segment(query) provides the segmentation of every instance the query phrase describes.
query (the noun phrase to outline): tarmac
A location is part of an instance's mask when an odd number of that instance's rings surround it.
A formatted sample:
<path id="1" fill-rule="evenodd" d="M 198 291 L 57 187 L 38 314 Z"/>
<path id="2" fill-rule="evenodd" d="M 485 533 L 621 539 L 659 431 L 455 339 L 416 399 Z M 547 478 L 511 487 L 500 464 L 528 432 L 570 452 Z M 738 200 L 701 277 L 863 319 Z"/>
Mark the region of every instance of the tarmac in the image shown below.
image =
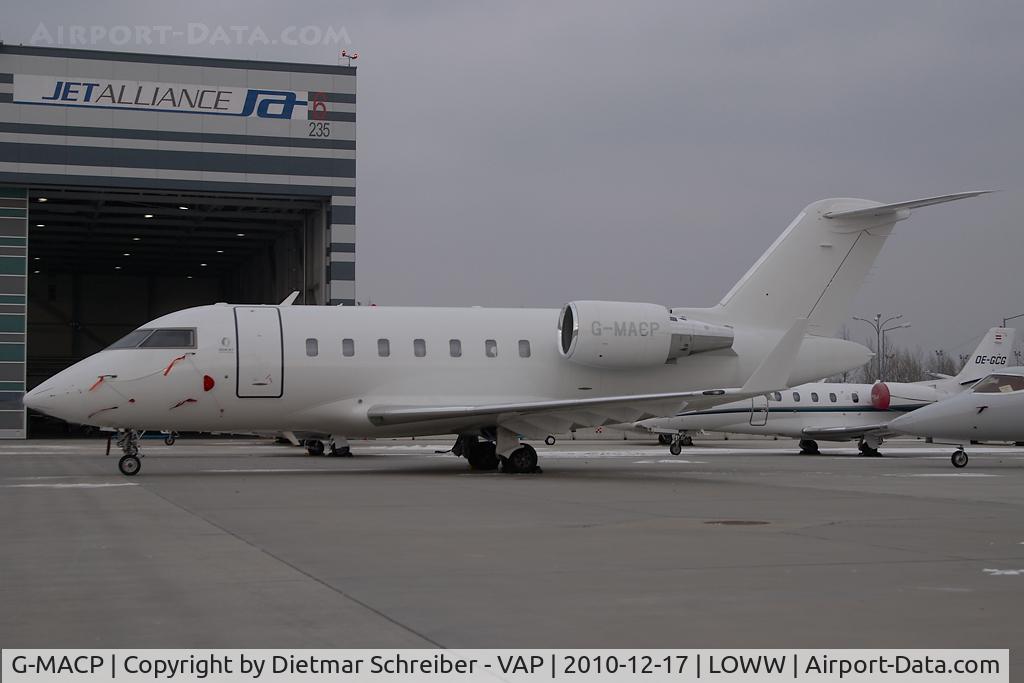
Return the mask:
<path id="1" fill-rule="evenodd" d="M 102 440 L 0 442 L 0 647 L 318 648 L 419 647 L 1020 648 L 1024 633 L 1024 448 L 973 445 L 967 469 L 953 470 L 948 447 L 911 440 L 885 443 L 886 458 L 863 458 L 849 444 L 801 457 L 792 441 L 700 441 L 677 457 L 655 443 L 603 441 L 538 444 L 543 474 L 519 475 L 469 471 L 464 460 L 440 453 L 450 442 L 414 440 L 353 442 L 353 458 L 310 457 L 300 448 L 253 439 L 181 440 L 172 447 L 146 440 L 141 474 L 126 478 L 116 471 L 117 451 L 106 457 Z"/>

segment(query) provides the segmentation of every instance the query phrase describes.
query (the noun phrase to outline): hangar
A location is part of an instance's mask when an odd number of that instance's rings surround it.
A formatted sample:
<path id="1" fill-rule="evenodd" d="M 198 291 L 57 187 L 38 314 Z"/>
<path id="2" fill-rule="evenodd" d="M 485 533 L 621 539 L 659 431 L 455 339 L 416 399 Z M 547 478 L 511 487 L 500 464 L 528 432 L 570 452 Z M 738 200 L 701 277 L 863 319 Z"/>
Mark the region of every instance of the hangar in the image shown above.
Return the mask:
<path id="1" fill-rule="evenodd" d="M 297 289 L 305 304 L 355 304 L 355 241 L 356 67 L 128 53 L 0 44 L 0 438 L 18 438 L 62 428 L 32 414 L 27 420 L 20 401 L 25 389 L 108 345 L 143 322 L 176 309 L 214 302 L 275 303 Z"/>

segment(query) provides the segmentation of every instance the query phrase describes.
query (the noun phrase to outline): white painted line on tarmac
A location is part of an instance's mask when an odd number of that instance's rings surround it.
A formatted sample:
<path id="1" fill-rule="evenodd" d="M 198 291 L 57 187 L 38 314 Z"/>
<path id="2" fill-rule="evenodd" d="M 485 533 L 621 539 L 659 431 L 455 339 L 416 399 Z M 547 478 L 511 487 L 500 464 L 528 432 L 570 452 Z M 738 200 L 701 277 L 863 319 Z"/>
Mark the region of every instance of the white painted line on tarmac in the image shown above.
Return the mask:
<path id="1" fill-rule="evenodd" d="M 200 471 L 207 473 L 319 473 L 345 471 L 344 470 L 330 469 L 302 468 L 237 468 L 235 469 L 206 469 Z"/>
<path id="2" fill-rule="evenodd" d="M 903 474 L 884 474 L 881 476 L 892 477 L 930 477 L 935 478 L 942 477 L 965 478 L 984 478 L 999 477 L 1004 476 L 999 474 L 977 473 L 905 473 Z"/>
<path id="3" fill-rule="evenodd" d="M 982 571 L 990 576 L 1020 576 L 1024 575 L 1024 569 L 987 569 L 987 568 Z"/>
<path id="4" fill-rule="evenodd" d="M 42 484 L 10 484 L 0 486 L 4 488 L 38 488 L 61 489 L 82 489 L 103 488 L 133 486 L 138 486 L 137 483 L 122 482 L 124 483 L 64 483 Z"/>
<path id="5" fill-rule="evenodd" d="M 635 461 L 635 464 L 707 464 L 707 461 L 697 461 L 682 459 L 662 459 L 658 460 L 641 460 Z"/>

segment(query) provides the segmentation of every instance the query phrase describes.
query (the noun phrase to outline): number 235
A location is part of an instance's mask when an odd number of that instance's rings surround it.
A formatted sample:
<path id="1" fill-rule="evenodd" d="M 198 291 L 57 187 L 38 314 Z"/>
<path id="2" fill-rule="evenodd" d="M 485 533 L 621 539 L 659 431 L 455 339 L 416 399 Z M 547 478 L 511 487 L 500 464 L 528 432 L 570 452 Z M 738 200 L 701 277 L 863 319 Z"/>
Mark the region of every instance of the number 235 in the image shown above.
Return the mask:
<path id="1" fill-rule="evenodd" d="M 309 128 L 308 137 L 330 137 L 330 126 L 329 122 L 323 122 L 309 121 Z"/>

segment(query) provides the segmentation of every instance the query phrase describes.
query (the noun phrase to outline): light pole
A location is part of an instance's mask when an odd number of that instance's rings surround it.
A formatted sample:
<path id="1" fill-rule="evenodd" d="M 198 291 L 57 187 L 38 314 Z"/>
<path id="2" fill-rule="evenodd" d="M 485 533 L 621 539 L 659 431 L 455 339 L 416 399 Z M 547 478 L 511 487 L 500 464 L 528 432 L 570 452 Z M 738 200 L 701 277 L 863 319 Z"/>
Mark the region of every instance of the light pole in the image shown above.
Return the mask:
<path id="1" fill-rule="evenodd" d="M 903 324 L 895 325 L 888 327 L 884 327 L 881 331 L 882 356 L 886 359 L 886 364 L 880 370 L 880 379 L 884 381 L 885 371 L 888 367 L 888 359 L 885 355 L 885 334 L 890 331 L 912 327 L 908 322 Z"/>
<path id="2" fill-rule="evenodd" d="M 892 316 L 882 321 L 882 313 L 878 313 L 871 319 L 865 319 L 854 316 L 852 319 L 865 322 L 872 326 L 876 333 L 876 379 L 881 379 L 881 354 L 882 332 L 883 328 L 891 322 L 903 318 L 902 314 Z"/>
<path id="3" fill-rule="evenodd" d="M 1019 314 L 1008 317 L 1003 318 L 1002 323 L 1002 327 L 1006 328 L 1006 323 L 1011 320 L 1019 318 L 1024 317 L 1024 313 L 1020 314 Z"/>

